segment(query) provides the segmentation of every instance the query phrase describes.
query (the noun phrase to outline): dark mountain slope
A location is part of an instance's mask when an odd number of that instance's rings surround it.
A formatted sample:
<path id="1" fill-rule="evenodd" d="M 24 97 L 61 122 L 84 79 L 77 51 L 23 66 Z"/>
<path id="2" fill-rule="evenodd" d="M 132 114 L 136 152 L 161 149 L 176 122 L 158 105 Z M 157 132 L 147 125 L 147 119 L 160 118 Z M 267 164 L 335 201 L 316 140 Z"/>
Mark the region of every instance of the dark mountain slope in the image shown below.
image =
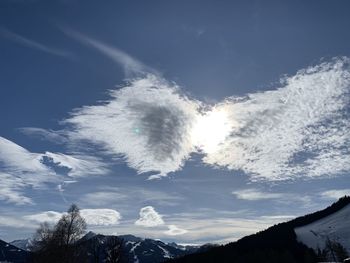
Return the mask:
<path id="1" fill-rule="evenodd" d="M 188 255 L 178 259 L 169 261 L 170 262 L 186 263 L 189 262 L 193 263 L 200 262 L 218 262 L 257 263 L 255 262 L 264 263 L 278 263 L 282 262 L 287 263 L 306 263 L 317 262 L 317 258 L 313 250 L 298 242 L 294 228 L 306 225 L 323 218 L 336 212 L 350 204 L 350 197 L 343 197 L 335 203 L 323 210 L 297 218 L 288 222 L 278 224 L 258 233 L 243 238 L 235 242 L 208 250 L 207 252 Z"/>
<path id="2" fill-rule="evenodd" d="M 0 240 L 0 262 L 1 262 L 24 263 L 31 262 L 31 254 L 28 252 L 14 246 L 4 241 Z"/>

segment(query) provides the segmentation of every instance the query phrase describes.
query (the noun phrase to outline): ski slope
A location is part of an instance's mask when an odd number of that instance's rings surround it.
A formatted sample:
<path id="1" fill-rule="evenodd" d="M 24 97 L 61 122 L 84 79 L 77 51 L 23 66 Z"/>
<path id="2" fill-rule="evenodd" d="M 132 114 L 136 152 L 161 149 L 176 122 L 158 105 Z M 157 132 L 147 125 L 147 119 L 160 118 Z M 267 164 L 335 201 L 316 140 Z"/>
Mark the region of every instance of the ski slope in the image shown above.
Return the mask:
<path id="1" fill-rule="evenodd" d="M 336 241 L 340 243 L 350 252 L 350 204 L 340 210 L 328 216 L 314 222 L 310 224 L 300 227 L 294 229 L 297 236 L 297 240 L 303 243 L 307 246 L 314 249 L 324 249 L 327 238 L 333 241 Z"/>

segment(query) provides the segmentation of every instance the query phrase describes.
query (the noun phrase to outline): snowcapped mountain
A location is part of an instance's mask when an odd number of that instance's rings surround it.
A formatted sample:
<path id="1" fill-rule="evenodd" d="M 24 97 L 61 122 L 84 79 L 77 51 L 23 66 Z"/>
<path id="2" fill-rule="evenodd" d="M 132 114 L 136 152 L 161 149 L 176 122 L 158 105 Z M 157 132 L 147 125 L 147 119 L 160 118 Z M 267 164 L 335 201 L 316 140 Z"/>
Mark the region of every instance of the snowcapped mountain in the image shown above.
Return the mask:
<path id="1" fill-rule="evenodd" d="M 127 236 L 119 236 L 123 241 L 123 250 L 129 254 L 128 261 L 126 262 L 154 263 L 159 262 L 163 262 L 166 260 L 183 256 L 187 254 L 196 252 L 201 246 L 182 246 L 175 243 L 169 243 L 167 244 L 159 240 L 135 238 L 135 237 L 129 235 Z"/>
<path id="2" fill-rule="evenodd" d="M 111 239 L 116 238 L 121 242 L 122 252 L 121 254 L 122 262 L 129 263 L 152 263 L 163 262 L 169 259 L 176 258 L 188 254 L 193 253 L 201 249 L 201 246 L 182 246 L 175 243 L 171 243 L 167 244 L 159 240 L 148 239 L 144 239 L 130 235 L 113 236 L 97 235 L 92 232 L 88 232 L 81 240 L 81 242 L 85 242 L 88 247 L 92 247 L 88 244 L 94 244 L 98 243 L 101 248 L 101 251 L 108 251 L 109 248 L 108 245 Z M 101 255 L 100 259 L 104 259 L 104 255 Z M 93 252 L 89 251 L 90 255 Z"/>
<path id="3" fill-rule="evenodd" d="M 350 254 L 350 204 L 330 215 L 316 221 L 310 224 L 300 227 L 295 228 L 295 232 L 297 236 L 297 240 L 314 249 L 324 249 L 326 244 L 327 239 L 338 242 L 347 249 Z"/>
<path id="4" fill-rule="evenodd" d="M 30 253 L 10 244 L 0 240 L 0 262 L 25 263 L 30 261 Z"/>
<path id="5" fill-rule="evenodd" d="M 26 251 L 30 251 L 31 239 L 22 239 L 20 240 L 15 240 L 10 242 L 9 244 L 10 244 L 16 247 Z"/>

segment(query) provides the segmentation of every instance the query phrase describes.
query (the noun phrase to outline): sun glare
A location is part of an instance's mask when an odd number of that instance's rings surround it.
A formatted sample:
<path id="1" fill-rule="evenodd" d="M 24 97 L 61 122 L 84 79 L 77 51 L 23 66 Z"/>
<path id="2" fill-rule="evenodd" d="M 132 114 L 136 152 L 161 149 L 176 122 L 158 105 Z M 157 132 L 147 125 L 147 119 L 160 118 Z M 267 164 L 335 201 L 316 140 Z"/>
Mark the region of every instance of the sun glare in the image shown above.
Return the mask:
<path id="1" fill-rule="evenodd" d="M 198 117 L 197 121 L 193 129 L 192 137 L 194 142 L 196 146 L 206 153 L 212 153 L 216 151 L 218 147 L 225 139 L 229 134 L 232 128 L 228 116 L 227 112 L 223 109 L 217 109 L 213 108 L 213 109 Z"/>

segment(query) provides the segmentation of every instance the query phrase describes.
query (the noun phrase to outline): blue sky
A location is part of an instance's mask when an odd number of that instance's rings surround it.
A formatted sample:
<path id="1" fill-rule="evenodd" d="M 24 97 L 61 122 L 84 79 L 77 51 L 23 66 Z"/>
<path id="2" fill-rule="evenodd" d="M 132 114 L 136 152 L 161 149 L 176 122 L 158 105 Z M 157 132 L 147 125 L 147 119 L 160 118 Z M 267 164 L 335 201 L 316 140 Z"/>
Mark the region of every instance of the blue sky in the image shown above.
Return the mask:
<path id="1" fill-rule="evenodd" d="M 342 195 L 350 193 L 348 174 L 350 169 L 349 99 L 350 71 L 349 3 L 344 1 L 184 1 L 81 1 L 5 0 L 0 3 L 0 119 L 0 235 L 6 241 L 30 236 L 41 221 L 47 220 L 53 222 L 74 202 L 80 206 L 91 230 L 112 234 L 131 234 L 184 243 L 226 242 L 260 230 L 270 225 L 325 207 Z"/>

